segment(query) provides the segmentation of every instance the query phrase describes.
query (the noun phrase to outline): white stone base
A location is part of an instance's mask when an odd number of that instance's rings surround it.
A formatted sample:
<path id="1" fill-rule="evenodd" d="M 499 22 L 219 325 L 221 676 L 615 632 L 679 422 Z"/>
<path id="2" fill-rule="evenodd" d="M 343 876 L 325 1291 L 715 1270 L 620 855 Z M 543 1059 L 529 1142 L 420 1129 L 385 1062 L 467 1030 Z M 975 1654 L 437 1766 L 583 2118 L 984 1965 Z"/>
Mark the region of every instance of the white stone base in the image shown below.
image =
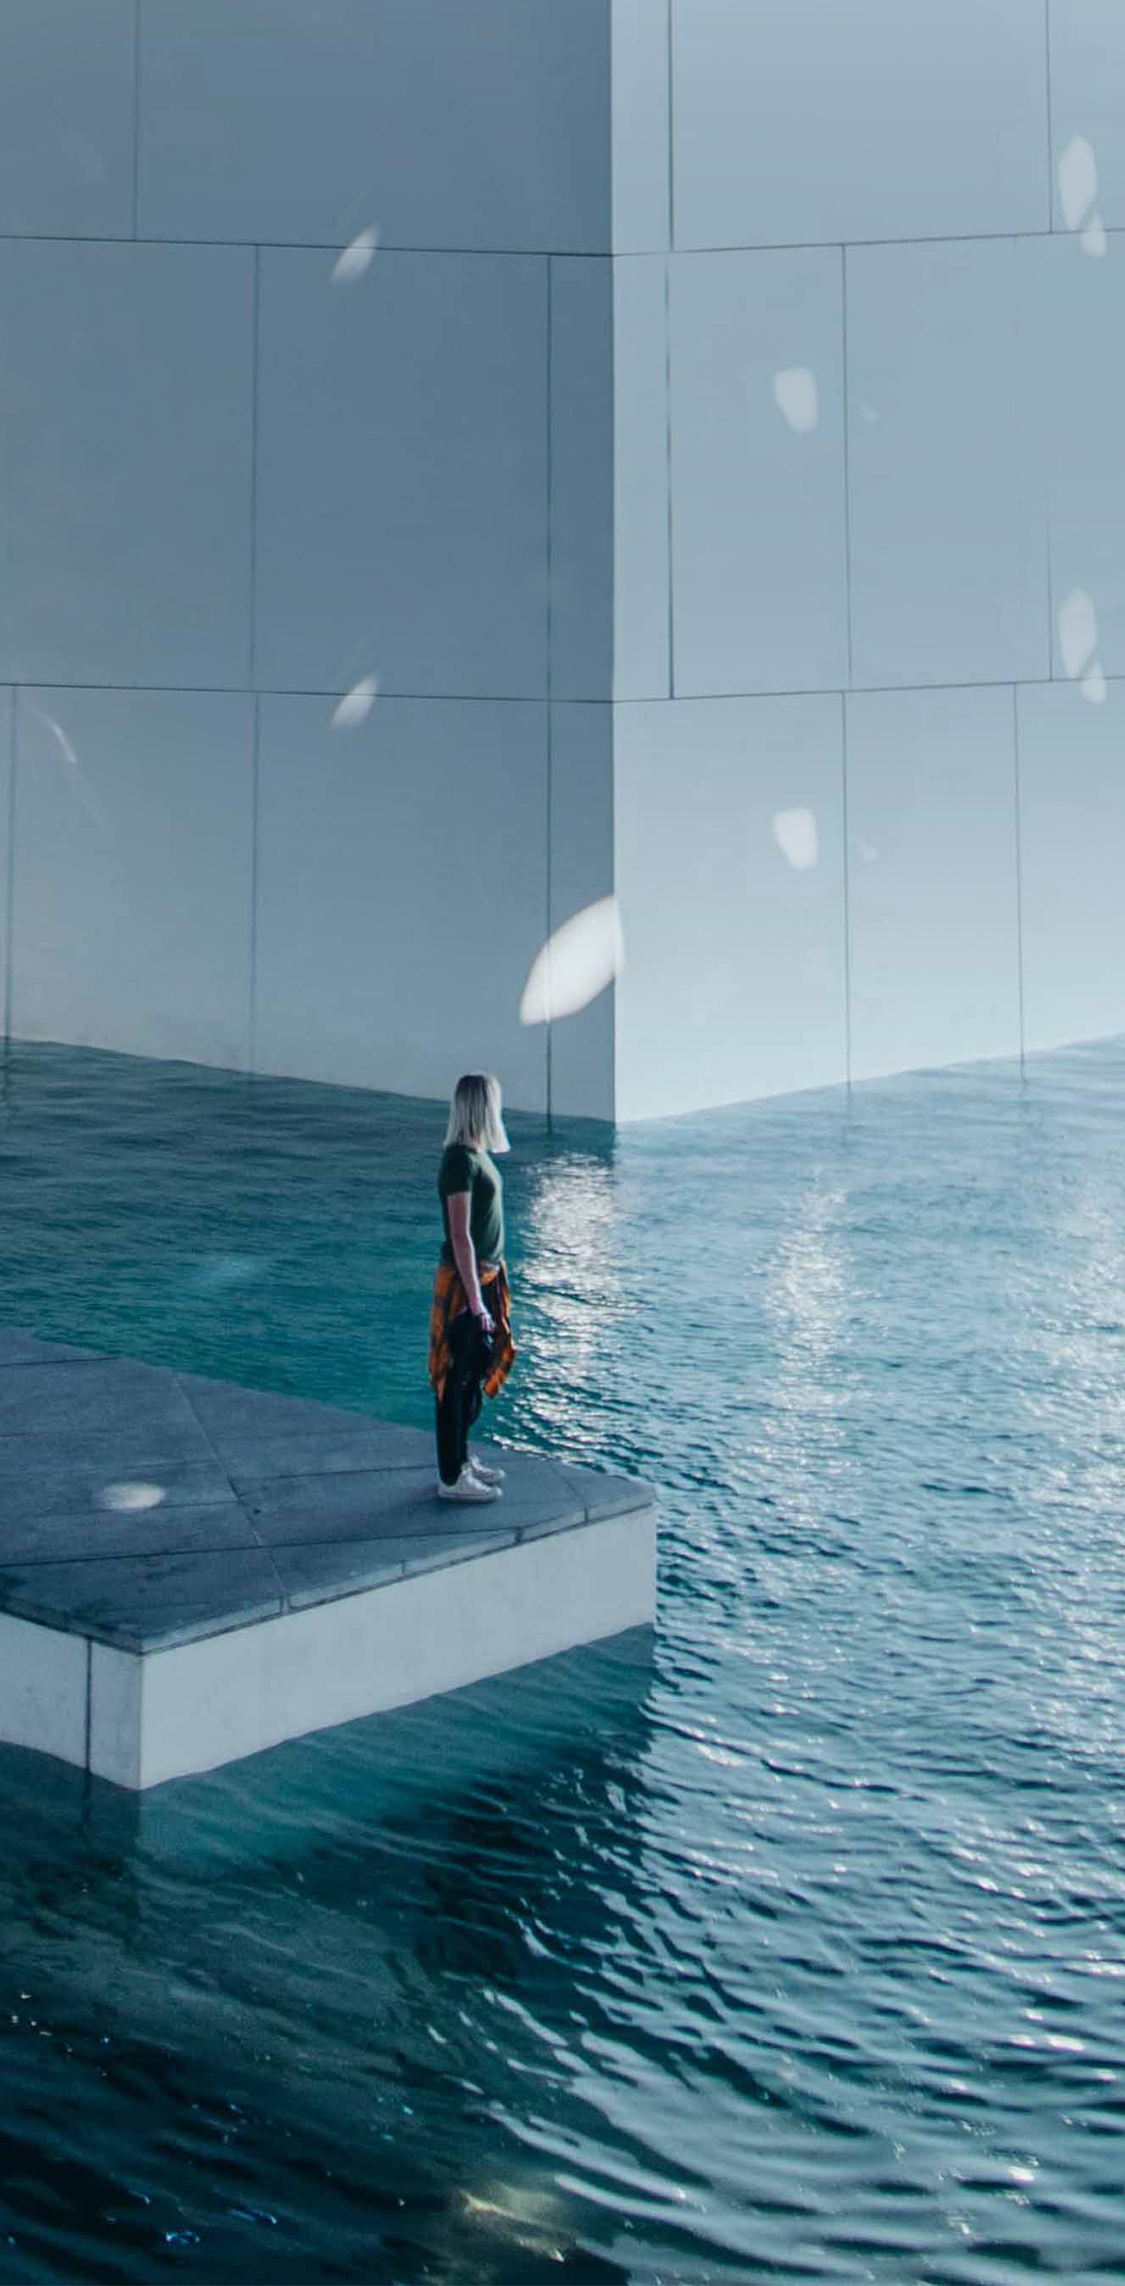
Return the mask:
<path id="1" fill-rule="evenodd" d="M 175 1647 L 139 1655 L 0 1613 L 0 1738 L 62 1757 L 123 1788 L 142 1790 L 178 1776 L 206 1771 L 304 1734 L 444 1692 L 644 1623 L 655 1617 L 655 1507 L 562 1531 Z"/>

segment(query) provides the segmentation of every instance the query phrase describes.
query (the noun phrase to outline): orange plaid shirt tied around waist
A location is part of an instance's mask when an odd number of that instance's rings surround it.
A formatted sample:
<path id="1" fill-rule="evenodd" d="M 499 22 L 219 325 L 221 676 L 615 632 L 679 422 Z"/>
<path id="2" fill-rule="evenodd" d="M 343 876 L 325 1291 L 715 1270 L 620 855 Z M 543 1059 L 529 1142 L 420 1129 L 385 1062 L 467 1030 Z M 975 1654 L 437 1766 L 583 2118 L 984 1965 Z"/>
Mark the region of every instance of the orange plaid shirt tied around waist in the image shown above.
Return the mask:
<path id="1" fill-rule="evenodd" d="M 468 1297 L 457 1268 L 439 1261 L 435 1277 L 430 1321 L 429 1378 L 437 1400 L 440 1404 L 452 1361 L 448 1327 L 458 1312 L 468 1306 Z M 509 1284 L 503 1261 L 490 1279 L 481 1281 L 482 1296 L 495 1324 L 492 1359 L 482 1384 L 485 1396 L 494 1398 L 507 1376 L 517 1353 L 512 1336 Z"/>

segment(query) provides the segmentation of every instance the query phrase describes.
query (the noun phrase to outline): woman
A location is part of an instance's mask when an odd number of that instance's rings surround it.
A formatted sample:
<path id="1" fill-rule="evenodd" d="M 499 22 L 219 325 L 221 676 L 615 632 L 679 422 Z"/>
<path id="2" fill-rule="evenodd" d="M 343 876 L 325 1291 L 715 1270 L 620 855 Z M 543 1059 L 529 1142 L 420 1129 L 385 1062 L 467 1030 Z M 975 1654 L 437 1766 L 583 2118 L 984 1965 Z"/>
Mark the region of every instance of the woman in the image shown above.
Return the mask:
<path id="1" fill-rule="evenodd" d="M 509 1290 L 505 1264 L 502 1180 L 490 1154 L 511 1149 L 502 1121 L 500 1083 L 494 1074 L 469 1073 L 459 1079 L 453 1094 L 437 1185 L 442 1206 L 444 1238 L 434 1284 L 430 1330 L 429 1373 L 435 1395 L 438 1466 L 437 1497 L 480 1504 L 501 1498 L 503 1470 L 469 1458 L 467 1433 L 481 1411 L 484 1395 L 494 1396 L 506 1378 L 516 1353 L 511 1332 Z"/>

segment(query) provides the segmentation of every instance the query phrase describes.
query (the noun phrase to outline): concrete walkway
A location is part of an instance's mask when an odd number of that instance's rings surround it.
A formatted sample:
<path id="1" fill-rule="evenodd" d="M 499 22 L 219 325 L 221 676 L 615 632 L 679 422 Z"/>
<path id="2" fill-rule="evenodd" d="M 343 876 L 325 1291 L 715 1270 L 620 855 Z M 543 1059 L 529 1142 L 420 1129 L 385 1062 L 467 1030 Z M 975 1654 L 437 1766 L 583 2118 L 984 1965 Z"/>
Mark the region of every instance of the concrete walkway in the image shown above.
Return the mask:
<path id="1" fill-rule="evenodd" d="M 478 1679 L 654 1618 L 655 1510 L 652 1488 L 639 1481 L 479 1444 L 507 1470 L 501 1501 L 467 1510 L 437 1500 L 432 1436 L 349 1411 L 40 1340 L 15 1329 L 0 1329 L 0 1738 L 55 1754 L 130 1787 L 212 1767 L 286 1738 Z"/>

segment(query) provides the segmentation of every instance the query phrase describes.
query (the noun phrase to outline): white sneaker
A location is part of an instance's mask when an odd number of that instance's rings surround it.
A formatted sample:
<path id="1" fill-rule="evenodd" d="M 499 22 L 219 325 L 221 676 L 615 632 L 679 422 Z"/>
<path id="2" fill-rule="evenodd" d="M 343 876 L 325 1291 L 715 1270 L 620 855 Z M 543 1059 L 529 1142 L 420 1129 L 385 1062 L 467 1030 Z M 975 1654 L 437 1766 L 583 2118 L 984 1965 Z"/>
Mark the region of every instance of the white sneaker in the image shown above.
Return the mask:
<path id="1" fill-rule="evenodd" d="M 467 1463 L 468 1468 L 483 1482 L 497 1484 L 502 1482 L 507 1471 L 502 1467 L 484 1463 L 477 1456 L 471 1455 Z"/>
<path id="2" fill-rule="evenodd" d="M 471 1468 L 467 1466 L 462 1468 L 459 1476 L 451 1486 L 439 1478 L 436 1486 L 437 1496 L 447 1500 L 466 1502 L 484 1502 L 496 1500 L 502 1496 L 500 1487 L 488 1484 L 474 1474 Z"/>

